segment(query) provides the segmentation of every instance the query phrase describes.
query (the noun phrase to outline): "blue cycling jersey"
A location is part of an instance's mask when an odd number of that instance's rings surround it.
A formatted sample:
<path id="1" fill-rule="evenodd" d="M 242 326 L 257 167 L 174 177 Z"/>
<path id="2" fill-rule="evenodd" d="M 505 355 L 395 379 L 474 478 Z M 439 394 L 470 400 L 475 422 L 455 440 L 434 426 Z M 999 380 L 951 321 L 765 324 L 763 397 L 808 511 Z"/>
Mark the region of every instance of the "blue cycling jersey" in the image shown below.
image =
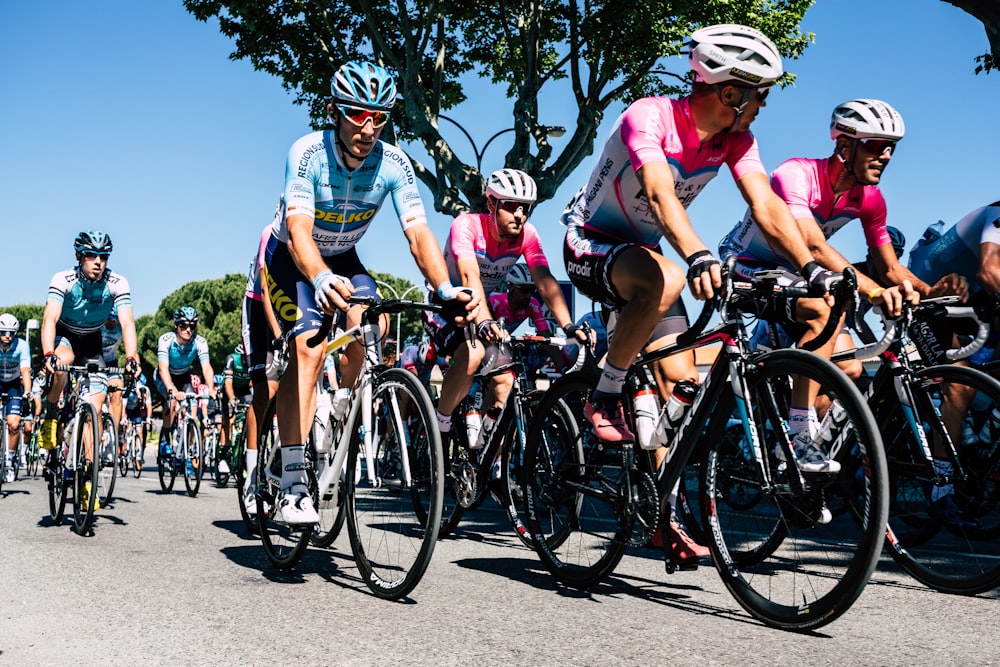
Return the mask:
<path id="1" fill-rule="evenodd" d="M 62 305 L 59 321 L 67 330 L 77 334 L 84 334 L 96 331 L 103 326 L 113 308 L 131 307 L 131 300 L 129 283 L 124 277 L 106 269 L 101 279 L 94 281 L 89 280 L 84 277 L 79 267 L 56 273 L 51 280 L 46 301 Z"/>
<path id="2" fill-rule="evenodd" d="M 181 344 L 178 340 L 175 332 L 171 331 L 161 335 L 158 341 L 157 357 L 159 361 L 167 360 L 170 375 L 175 376 L 189 373 L 196 359 L 203 363 L 209 361 L 209 351 L 206 339 L 200 335 L 196 335 L 186 344 Z"/>
<path id="3" fill-rule="evenodd" d="M 276 212 L 272 232 L 280 242 L 287 242 L 286 216 L 304 214 L 314 218 L 313 238 L 322 256 L 337 255 L 351 250 L 362 237 L 387 196 L 391 196 L 401 226 L 404 231 L 417 224 L 426 224 L 426 215 L 418 189 L 413 168 L 407 156 L 396 146 L 379 141 L 360 166 L 350 171 L 345 167 L 335 146 L 335 130 L 307 134 L 293 144 L 288 154 L 283 201 Z"/>
<path id="4" fill-rule="evenodd" d="M 5 349 L 0 345 L 0 382 L 6 383 L 11 382 L 20 378 L 22 369 L 26 368 L 30 368 L 30 356 L 28 346 L 25 340 L 20 338 L 14 338 L 10 346 Z"/>

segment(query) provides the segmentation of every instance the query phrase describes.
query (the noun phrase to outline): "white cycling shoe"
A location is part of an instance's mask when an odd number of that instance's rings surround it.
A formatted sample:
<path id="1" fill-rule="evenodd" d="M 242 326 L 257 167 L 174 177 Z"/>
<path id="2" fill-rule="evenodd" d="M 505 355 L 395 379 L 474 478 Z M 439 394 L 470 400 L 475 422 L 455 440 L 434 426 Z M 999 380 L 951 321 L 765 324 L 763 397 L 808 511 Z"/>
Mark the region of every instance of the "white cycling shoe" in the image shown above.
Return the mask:
<path id="1" fill-rule="evenodd" d="M 289 489 L 283 489 L 278 500 L 278 506 L 283 521 L 289 525 L 311 525 L 319 522 L 319 517 L 310 495 L 306 492 L 296 491 L 294 486 Z M 295 485 L 301 488 L 305 488 L 300 485 Z"/>

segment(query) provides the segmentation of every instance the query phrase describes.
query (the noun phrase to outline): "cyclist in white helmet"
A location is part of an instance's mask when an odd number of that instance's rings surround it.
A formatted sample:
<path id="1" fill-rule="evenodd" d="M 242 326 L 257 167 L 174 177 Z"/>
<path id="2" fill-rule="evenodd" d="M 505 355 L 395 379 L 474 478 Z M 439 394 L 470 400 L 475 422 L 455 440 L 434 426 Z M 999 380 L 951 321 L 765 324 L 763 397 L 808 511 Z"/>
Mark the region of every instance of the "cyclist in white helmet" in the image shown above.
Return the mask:
<path id="1" fill-rule="evenodd" d="M 834 143 L 833 155 L 817 159 L 793 158 L 780 165 L 771 178 L 772 189 L 787 203 L 809 248 L 811 269 L 841 272 L 851 264 L 827 240 L 853 219 L 859 219 L 869 248 L 869 265 L 877 275 L 858 274 L 859 292 L 891 316 L 899 315 L 904 299 L 916 304 L 920 297 L 954 293 L 966 295 L 965 280 L 953 275 L 931 286 L 920 280 L 898 261 L 886 223 L 886 205 L 878 185 L 906 129 L 896 109 L 881 100 L 853 99 L 838 105 L 833 111 L 829 130 Z M 748 210 L 744 219 L 720 242 L 721 255 L 738 257 L 737 273 L 748 276 L 759 269 L 786 269 L 786 282 L 801 281 L 795 270 L 798 265 L 770 246 L 752 210 Z M 837 472 L 840 464 L 829 459 L 815 438 L 820 428 L 815 405 L 821 388 L 814 382 L 802 383 L 795 388 L 789 426 L 800 467 L 811 472 Z M 830 315 L 830 305 L 822 298 L 798 299 L 792 316 L 775 313 L 785 331 L 801 345 L 815 337 L 824 328 Z M 828 359 L 833 351 L 855 347 L 850 335 L 846 331 L 815 351 Z M 861 375 L 861 363 L 855 360 L 842 366 L 853 378 Z"/>
<path id="2" fill-rule="evenodd" d="M 804 268 L 811 258 L 786 205 L 771 191 L 754 136 L 749 129 L 783 70 L 780 53 L 770 39 L 754 28 L 729 24 L 705 27 L 692 33 L 689 53 L 693 79 L 691 94 L 683 98 L 647 97 L 632 103 L 615 123 L 589 178 L 561 218 L 568 228 L 563 251 L 567 274 L 581 292 L 598 302 L 621 310 L 599 382 L 584 411 L 599 438 L 610 442 L 635 439 L 623 420 L 621 397 L 626 372 L 636 355 L 648 345 L 657 346 L 689 328 L 681 294 L 686 282 L 697 300 L 711 298 L 721 285 L 720 263 L 695 231 L 685 209 L 726 163 L 742 195 L 779 248 Z M 669 397 L 675 381 L 698 379 L 692 354 L 682 354 L 663 361 L 656 369 L 662 397 Z M 673 547 L 675 561 L 695 561 L 708 551 L 695 545 L 673 520 L 670 536 L 663 536 Z M 662 254 L 658 242 L 664 238 L 688 265 L 683 269 Z"/>
<path id="3" fill-rule="evenodd" d="M 14 458 L 19 442 L 22 411 L 22 398 L 29 402 L 24 412 L 28 412 L 31 408 L 30 400 L 31 390 L 30 356 L 27 341 L 17 336 L 20 324 L 17 318 L 8 312 L 0 315 L 0 393 L 6 394 L 8 399 L 4 406 L 4 416 L 9 434 L 8 447 L 6 453 L 5 482 L 14 482 L 16 464 Z"/>
<path id="4" fill-rule="evenodd" d="M 573 324 L 560 287 L 551 274 L 535 227 L 527 220 L 538 194 L 534 180 L 523 171 L 506 168 L 491 173 L 486 184 L 487 212 L 461 214 L 452 223 L 444 253 L 451 281 L 471 289 L 485 304 L 475 319 L 480 342 L 473 347 L 464 329 L 429 313 L 425 327 L 440 356 L 452 356 L 452 363 L 441 386 L 437 416 L 443 438 L 451 433 L 451 415 L 471 388 L 474 376 L 485 358 L 488 345 L 497 345 L 505 336 L 485 302 L 485 296 L 495 290 L 520 257 L 524 257 L 532 279 L 540 294 L 568 335 L 584 336 Z M 498 411 L 514 382 L 509 374 L 494 375 L 494 408 Z"/>

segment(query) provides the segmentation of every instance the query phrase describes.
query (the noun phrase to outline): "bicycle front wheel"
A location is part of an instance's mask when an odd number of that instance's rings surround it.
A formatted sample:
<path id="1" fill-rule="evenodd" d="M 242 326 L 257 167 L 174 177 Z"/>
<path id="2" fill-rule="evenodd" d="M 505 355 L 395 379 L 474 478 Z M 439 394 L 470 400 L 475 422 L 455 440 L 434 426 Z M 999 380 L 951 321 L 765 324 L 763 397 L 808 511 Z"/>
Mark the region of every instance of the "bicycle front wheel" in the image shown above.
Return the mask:
<path id="1" fill-rule="evenodd" d="M 284 522 L 277 503 L 280 494 L 282 469 L 280 441 L 275 413 L 276 400 L 272 398 L 258 432 L 258 465 L 256 469 L 256 528 L 269 561 L 278 569 L 287 570 L 299 562 L 307 549 L 313 526 L 291 525 Z M 308 473 L 309 482 L 314 481 L 314 477 Z"/>
<path id="2" fill-rule="evenodd" d="M 888 548 L 891 555 L 910 575 L 927 586 L 946 593 L 971 595 L 988 591 L 1000 585 L 1000 429 L 991 423 L 991 411 L 1000 407 L 1000 382 L 976 369 L 943 364 L 916 371 L 911 388 L 914 393 L 914 409 L 908 412 L 893 395 L 876 406 L 886 441 L 889 460 L 890 503 Z M 947 455 L 952 469 L 946 480 L 927 459 L 913 430 L 918 424 L 935 450 L 946 434 L 954 444 L 958 456 Z M 952 415 L 952 430 L 948 429 L 944 415 Z"/>
<path id="3" fill-rule="evenodd" d="M 74 469 L 73 473 L 74 511 L 74 530 L 81 535 L 89 534 L 98 500 L 100 445 L 98 438 L 98 415 L 93 405 L 83 400 L 77 410 L 73 437 L 75 445 Z M 87 453 L 88 447 L 90 452 L 89 461 Z"/>
<path id="4" fill-rule="evenodd" d="M 30 437 L 27 456 L 27 474 L 33 478 L 37 477 L 38 471 L 40 466 L 41 454 L 40 449 L 37 442 L 39 425 L 35 424 Z"/>
<path id="5" fill-rule="evenodd" d="M 611 574 L 623 556 L 632 533 L 632 519 L 619 514 L 629 492 L 631 472 L 625 467 L 622 447 L 631 447 L 632 443 L 612 444 L 599 441 L 584 416 L 584 407 L 594 385 L 590 374 L 570 373 L 553 383 L 544 396 L 531 423 L 525 448 L 522 477 L 524 515 L 531 541 L 543 564 L 562 584 L 581 589 L 591 588 Z"/>
<path id="6" fill-rule="evenodd" d="M 117 477 L 118 442 L 117 431 L 113 420 L 110 415 L 102 414 L 101 423 L 101 440 L 100 455 L 95 457 L 95 463 L 98 467 L 98 497 L 101 507 L 106 507 L 111 504 Z"/>
<path id="7" fill-rule="evenodd" d="M 430 398 L 415 376 L 402 369 L 387 369 L 373 377 L 371 451 L 365 451 L 360 415 L 353 426 L 347 469 L 347 520 L 351 545 L 362 579 L 378 597 L 395 600 L 408 595 L 420 581 L 431 559 L 441 518 L 443 491 L 443 466 L 440 436 Z M 358 470 L 362 473 L 358 481 L 351 472 Z"/>
<path id="8" fill-rule="evenodd" d="M 196 496 L 199 490 L 205 466 L 203 457 L 202 442 L 199 425 L 194 419 L 188 419 L 184 425 L 185 433 L 184 470 L 183 468 L 185 485 L 188 495 L 192 497 Z"/>
<path id="9" fill-rule="evenodd" d="M 799 632 L 823 626 L 847 611 L 865 587 L 880 554 L 888 508 L 886 462 L 881 440 L 873 418 L 858 390 L 835 365 L 803 350 L 780 350 L 757 357 L 746 369 L 747 395 L 740 401 L 732 391 L 724 391 L 709 423 L 708 449 L 703 474 L 703 523 L 708 529 L 713 560 L 726 586 L 744 609 L 770 626 Z M 825 447 L 842 468 L 838 473 L 802 473 L 801 485 L 796 478 L 799 467 L 778 461 L 773 451 L 785 434 L 792 385 L 806 379 L 819 383 L 829 400 L 844 410 L 844 424 Z M 747 433 L 736 440 L 731 427 L 747 412 L 753 416 L 764 461 L 758 461 Z"/>

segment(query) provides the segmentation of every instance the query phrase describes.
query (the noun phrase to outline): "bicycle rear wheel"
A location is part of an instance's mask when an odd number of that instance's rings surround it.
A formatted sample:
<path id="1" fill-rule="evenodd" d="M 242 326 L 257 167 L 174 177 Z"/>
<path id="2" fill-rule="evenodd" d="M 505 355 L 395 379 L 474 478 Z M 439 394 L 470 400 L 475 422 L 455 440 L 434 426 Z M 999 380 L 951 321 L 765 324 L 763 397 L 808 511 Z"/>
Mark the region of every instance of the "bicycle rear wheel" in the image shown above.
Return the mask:
<path id="1" fill-rule="evenodd" d="M 203 456 L 202 442 L 199 425 L 195 419 L 187 419 L 184 425 L 185 437 L 184 465 L 183 469 L 185 485 L 188 495 L 192 497 L 196 496 L 199 490 L 205 466 Z"/>
<path id="2" fill-rule="evenodd" d="M 143 439 L 141 430 L 137 426 L 133 431 L 131 435 L 129 447 L 131 464 L 134 470 L 134 474 L 137 480 L 141 475 L 144 468 L 144 453 L 145 443 Z"/>
<path id="3" fill-rule="evenodd" d="M 341 470 L 340 479 L 335 495 L 332 489 L 325 490 L 317 489 L 317 502 L 316 507 L 320 520 L 313 532 L 311 540 L 313 545 L 322 548 L 328 548 L 340 534 L 346 520 L 345 499 L 345 474 Z M 315 468 L 318 481 L 328 460 L 332 462 L 336 456 L 335 440 L 331 446 L 335 448 L 329 453 L 316 453 L 317 464 Z M 313 435 L 323 435 L 323 430 L 314 428 Z M 326 428 L 335 428 L 331 422 Z M 324 492 L 327 496 L 319 495 Z"/>
<path id="4" fill-rule="evenodd" d="M 258 452 L 256 510 L 257 531 L 269 561 L 277 568 L 283 570 L 289 569 L 299 562 L 307 549 L 313 526 L 290 525 L 284 522 L 277 504 L 281 488 L 281 466 L 280 443 L 275 415 L 276 401 L 272 398 L 259 429 L 258 442 Z"/>
<path id="5" fill-rule="evenodd" d="M 359 413 L 358 422 L 353 425 L 347 468 L 347 520 L 352 549 L 362 579 L 377 596 L 387 599 L 399 599 L 409 594 L 421 580 L 433 553 L 441 517 L 444 476 L 440 437 L 430 398 L 415 376 L 402 369 L 387 369 L 373 377 L 372 396 L 373 419 L 371 460 L 364 450 Z M 358 481 L 352 473 L 360 463 L 362 475 Z"/>
<path id="6" fill-rule="evenodd" d="M 915 421 L 911 422 L 894 394 L 876 407 L 888 446 L 890 494 L 888 549 L 891 555 L 910 575 L 927 586 L 946 593 L 971 595 L 988 591 L 1000 585 L 1000 432 L 990 426 L 990 413 L 1000 406 L 1000 383 L 977 369 L 948 365 L 931 367 L 915 372 L 913 385 Z M 954 493 L 949 494 L 924 454 L 912 429 L 918 423 L 930 442 L 940 441 L 946 430 L 941 414 L 955 411 L 956 399 L 963 394 L 972 400 L 961 419 L 964 430 L 949 433 L 950 439 L 957 444 L 958 461 L 951 461 Z M 933 501 L 940 501 L 951 494 L 952 509 L 945 514 Z"/>
<path id="7" fill-rule="evenodd" d="M 553 383 L 545 394 L 530 425 L 525 448 L 522 481 L 524 491 L 523 510 L 532 543 L 544 566 L 563 584 L 582 589 L 594 587 L 611 573 L 624 555 L 632 530 L 632 522 L 619 516 L 618 508 L 624 505 L 623 492 L 628 493 L 631 473 L 624 466 L 621 446 L 632 447 L 632 442 L 620 446 L 599 442 L 582 411 L 594 385 L 591 374 L 569 373 Z"/>
<path id="8" fill-rule="evenodd" d="M 835 365 L 803 350 L 780 350 L 757 357 L 747 368 L 748 395 L 740 402 L 731 391 L 724 391 L 712 412 L 703 477 L 702 506 L 713 559 L 725 585 L 744 609 L 770 626 L 801 632 L 823 626 L 846 612 L 861 593 L 880 555 L 888 504 L 885 454 L 874 420 L 858 390 Z M 806 378 L 815 381 L 845 410 L 845 424 L 828 445 L 831 454 L 842 466 L 838 474 L 803 473 L 804 486 L 799 489 L 786 464 L 776 461 L 772 450 L 784 435 L 793 379 Z M 746 410 L 752 412 L 769 477 L 765 478 L 747 435 L 737 441 L 730 429 Z"/>
<path id="9" fill-rule="evenodd" d="M 89 534 L 98 500 L 99 478 L 101 451 L 97 433 L 98 415 L 93 405 L 86 401 L 81 401 L 76 413 L 74 438 L 75 448 L 73 479 L 73 488 L 74 530 L 81 535 Z M 92 461 L 87 461 L 86 449 L 90 447 Z"/>
<path id="10" fill-rule="evenodd" d="M 117 477 L 118 441 L 117 432 L 113 419 L 108 414 L 101 414 L 101 427 L 102 431 L 100 452 L 99 456 L 95 455 L 95 463 L 98 467 L 98 496 L 101 507 L 106 507 L 111 504 Z"/>
<path id="11" fill-rule="evenodd" d="M 36 424 L 32 431 L 28 446 L 27 459 L 27 474 L 33 478 L 37 477 L 38 471 L 41 464 L 41 453 L 37 442 L 38 434 L 38 425 Z"/>
<path id="12" fill-rule="evenodd" d="M 61 525 L 64 514 L 67 500 L 68 483 L 64 480 L 64 462 L 60 453 L 58 463 L 48 476 L 47 487 L 49 503 L 49 509 L 50 517 L 55 525 Z"/>

